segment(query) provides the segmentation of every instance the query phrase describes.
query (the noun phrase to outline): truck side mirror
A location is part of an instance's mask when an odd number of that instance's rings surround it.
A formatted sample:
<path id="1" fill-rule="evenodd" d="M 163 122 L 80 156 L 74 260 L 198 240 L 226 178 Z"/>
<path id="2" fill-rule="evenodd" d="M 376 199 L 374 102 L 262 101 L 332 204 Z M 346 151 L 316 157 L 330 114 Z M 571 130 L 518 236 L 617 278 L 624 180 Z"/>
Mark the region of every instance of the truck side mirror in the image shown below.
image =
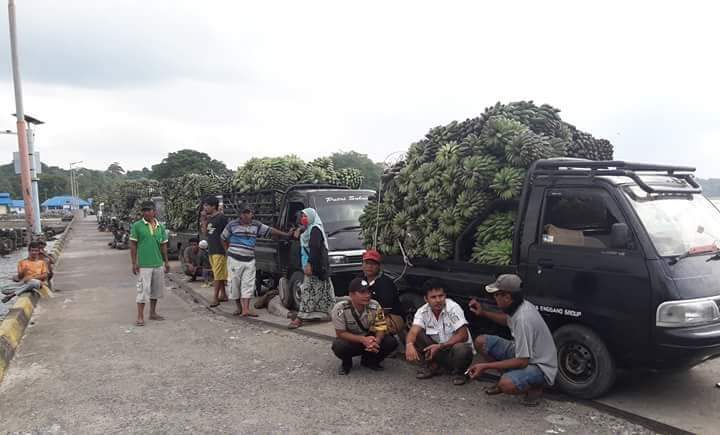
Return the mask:
<path id="1" fill-rule="evenodd" d="M 631 242 L 630 235 L 629 227 L 624 223 L 614 223 L 611 228 L 611 249 L 627 249 Z"/>

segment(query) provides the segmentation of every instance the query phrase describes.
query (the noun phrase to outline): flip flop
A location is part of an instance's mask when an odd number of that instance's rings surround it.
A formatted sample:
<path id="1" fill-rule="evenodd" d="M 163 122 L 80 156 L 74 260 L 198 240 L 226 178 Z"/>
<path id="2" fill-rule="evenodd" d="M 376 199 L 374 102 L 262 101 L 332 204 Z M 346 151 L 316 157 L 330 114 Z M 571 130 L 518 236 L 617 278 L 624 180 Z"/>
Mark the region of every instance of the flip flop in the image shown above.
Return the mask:
<path id="1" fill-rule="evenodd" d="M 138 321 L 135 322 L 135 326 L 141 327 L 139 326 L 144 326 L 144 322 Z"/>
<path id="2" fill-rule="evenodd" d="M 255 318 L 260 316 L 256 313 L 249 313 L 243 316 L 247 317 L 251 317 Z"/>
<path id="3" fill-rule="evenodd" d="M 288 325 L 288 329 L 297 329 L 302 326 L 302 322 L 298 322 L 294 321 Z"/>
<path id="4" fill-rule="evenodd" d="M 525 395 L 522 400 L 523 405 L 524 405 L 528 407 L 535 407 L 539 405 L 540 401 L 539 397 L 532 397 Z"/>
<path id="5" fill-rule="evenodd" d="M 212 308 L 217 307 L 221 304 L 218 302 L 216 303 L 210 304 L 209 307 Z"/>
<path id="6" fill-rule="evenodd" d="M 489 396 L 502 394 L 502 390 L 497 386 L 499 385 L 494 385 L 494 386 L 486 388 L 484 391 L 486 395 L 490 395 Z"/>

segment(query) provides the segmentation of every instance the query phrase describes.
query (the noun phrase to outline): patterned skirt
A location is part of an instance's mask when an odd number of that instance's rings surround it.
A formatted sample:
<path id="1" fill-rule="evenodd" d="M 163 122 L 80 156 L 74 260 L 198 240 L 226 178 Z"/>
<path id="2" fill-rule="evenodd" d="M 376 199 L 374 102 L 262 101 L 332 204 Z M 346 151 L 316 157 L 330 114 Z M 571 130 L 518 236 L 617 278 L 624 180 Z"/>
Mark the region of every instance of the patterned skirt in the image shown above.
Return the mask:
<path id="1" fill-rule="evenodd" d="M 329 314 L 335 303 L 334 287 L 330 279 L 324 281 L 315 276 L 305 276 L 301 288 L 298 314 L 298 318 L 305 320 L 330 320 Z"/>

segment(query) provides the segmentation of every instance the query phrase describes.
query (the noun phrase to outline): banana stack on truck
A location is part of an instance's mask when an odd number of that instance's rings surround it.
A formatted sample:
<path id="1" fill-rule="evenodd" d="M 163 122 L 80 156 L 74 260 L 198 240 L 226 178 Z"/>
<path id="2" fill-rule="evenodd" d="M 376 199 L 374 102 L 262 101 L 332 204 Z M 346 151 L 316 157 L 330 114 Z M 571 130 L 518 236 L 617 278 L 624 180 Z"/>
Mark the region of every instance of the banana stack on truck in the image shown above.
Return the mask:
<path id="1" fill-rule="evenodd" d="M 224 213 L 230 219 L 236 218 L 242 204 L 250 204 L 255 210 L 255 219 L 286 232 L 298 226 L 300 212 L 306 208 L 315 208 L 323 222 L 327 237 L 330 268 L 336 295 L 344 295 L 347 291 L 347 284 L 362 271 L 362 256 L 365 250 L 360 233 L 359 217 L 368 203 L 369 197 L 375 193 L 371 190 L 355 189 L 329 184 L 296 184 L 285 190 L 265 190 L 245 192 L 237 191 L 224 194 L 222 200 Z M 300 248 L 298 240 L 284 240 L 258 239 L 255 252 L 257 275 L 257 288 L 259 292 L 263 288 L 279 288 L 282 302 L 288 309 L 296 309 L 300 294 L 300 285 L 304 277 L 300 263 Z"/>

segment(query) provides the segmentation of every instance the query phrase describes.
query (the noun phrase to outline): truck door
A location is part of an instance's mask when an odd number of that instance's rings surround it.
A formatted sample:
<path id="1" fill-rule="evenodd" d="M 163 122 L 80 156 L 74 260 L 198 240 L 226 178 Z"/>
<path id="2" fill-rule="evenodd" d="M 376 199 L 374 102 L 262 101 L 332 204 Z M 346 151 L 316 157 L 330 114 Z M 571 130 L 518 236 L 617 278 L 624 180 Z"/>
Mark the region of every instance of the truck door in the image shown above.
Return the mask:
<path id="1" fill-rule="evenodd" d="M 544 196 L 536 243 L 530 246 L 528 253 L 527 281 L 532 292 L 527 293 L 553 329 L 567 323 L 581 323 L 593 329 L 604 340 L 613 355 L 621 357 L 643 352 L 649 341 L 652 319 L 649 275 L 643 255 L 631 231 L 629 243 L 623 248 L 612 247 L 613 224 L 628 224 L 609 191 L 599 187 L 556 188 L 547 188 Z"/>

